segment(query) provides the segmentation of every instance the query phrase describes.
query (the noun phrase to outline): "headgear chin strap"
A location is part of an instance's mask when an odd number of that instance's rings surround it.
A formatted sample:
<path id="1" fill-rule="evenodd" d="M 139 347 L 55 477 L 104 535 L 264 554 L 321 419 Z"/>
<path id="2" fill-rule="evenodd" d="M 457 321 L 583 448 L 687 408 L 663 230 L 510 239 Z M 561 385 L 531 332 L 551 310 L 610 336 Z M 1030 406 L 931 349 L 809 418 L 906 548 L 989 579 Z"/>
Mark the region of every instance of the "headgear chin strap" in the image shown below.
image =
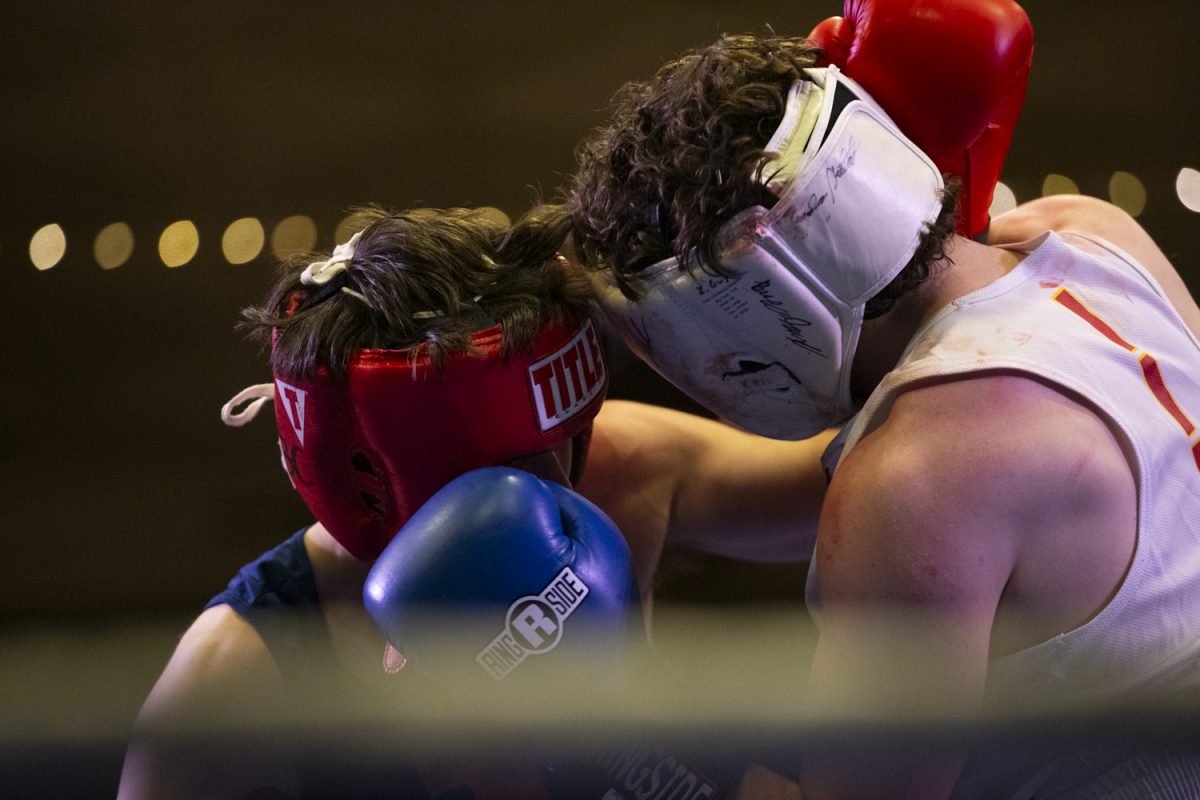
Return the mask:
<path id="1" fill-rule="evenodd" d="M 922 233 L 936 220 L 941 208 L 942 176 L 932 161 L 901 133 L 877 104 L 854 82 L 832 67 L 806 70 L 809 79 L 793 85 L 781 125 L 764 150 L 773 158 L 762 167 L 767 186 L 780 200 L 770 209 L 752 206 L 728 221 L 719 233 L 720 261 L 731 277 L 687 273 L 673 257 L 651 266 L 632 280 L 643 296 L 634 303 L 624 297 L 607 274 L 593 276 L 601 306 L 632 349 L 668 380 L 715 413 L 746 430 L 779 439 L 802 439 L 843 421 L 854 412 L 848 381 L 866 302 L 888 284 L 914 255 Z"/>
<path id="2" fill-rule="evenodd" d="M 472 351 L 451 355 L 440 370 L 433 369 L 426 346 L 398 350 L 364 349 L 352 356 L 345 378 L 335 379 L 322 368 L 309 380 L 291 381 L 276 374 L 274 382 L 240 392 L 221 412 L 228 425 L 243 425 L 269 397 L 274 399 L 283 466 L 310 511 L 351 554 L 366 561 L 376 558 L 393 535 L 427 499 L 453 478 L 475 468 L 504 464 L 520 456 L 547 450 L 587 432 L 607 393 L 608 377 L 599 341 L 590 320 L 575 328 L 549 325 L 539 333 L 528 353 L 501 355 L 502 329 L 498 325 L 472 335 Z M 243 412 L 235 412 L 234 406 L 254 399 Z"/>

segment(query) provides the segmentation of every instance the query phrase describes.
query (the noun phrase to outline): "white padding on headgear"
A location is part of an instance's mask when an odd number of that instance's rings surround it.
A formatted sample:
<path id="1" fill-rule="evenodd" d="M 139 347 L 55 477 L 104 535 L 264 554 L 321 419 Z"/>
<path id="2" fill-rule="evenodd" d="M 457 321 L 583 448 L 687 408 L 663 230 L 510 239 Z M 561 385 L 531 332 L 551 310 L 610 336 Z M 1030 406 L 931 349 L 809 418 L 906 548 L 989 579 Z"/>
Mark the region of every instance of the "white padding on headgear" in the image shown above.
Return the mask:
<path id="1" fill-rule="evenodd" d="M 241 427 L 254 419 L 261 408 L 266 402 L 274 400 L 274 383 L 252 385 L 239 392 L 225 404 L 221 407 L 220 416 L 224 424 L 233 427 Z M 245 408 L 237 410 L 243 403 L 247 404 Z"/>
<path id="2" fill-rule="evenodd" d="M 348 241 L 336 246 L 328 260 L 310 263 L 301 274 L 301 282 L 306 285 L 323 285 L 327 283 L 338 274 L 345 271 L 349 262 L 354 258 L 355 250 L 361 236 L 361 231 L 354 234 Z"/>
<path id="3" fill-rule="evenodd" d="M 793 86 L 782 124 L 768 145 L 763 174 L 769 189 L 780 198 L 773 208 L 751 207 L 727 222 L 718 237 L 721 264 L 732 276 L 689 275 L 673 257 L 649 268 L 634 280 L 643 297 L 631 304 L 606 276 L 596 278 L 601 305 L 635 351 L 662 375 L 712 411 L 746 430 L 781 439 L 806 438 L 854 413 L 848 383 L 865 303 L 887 285 L 913 256 L 922 233 L 936 220 L 941 208 L 942 178 L 934 163 L 910 142 L 859 86 L 831 67 L 807 71 L 813 85 Z"/>

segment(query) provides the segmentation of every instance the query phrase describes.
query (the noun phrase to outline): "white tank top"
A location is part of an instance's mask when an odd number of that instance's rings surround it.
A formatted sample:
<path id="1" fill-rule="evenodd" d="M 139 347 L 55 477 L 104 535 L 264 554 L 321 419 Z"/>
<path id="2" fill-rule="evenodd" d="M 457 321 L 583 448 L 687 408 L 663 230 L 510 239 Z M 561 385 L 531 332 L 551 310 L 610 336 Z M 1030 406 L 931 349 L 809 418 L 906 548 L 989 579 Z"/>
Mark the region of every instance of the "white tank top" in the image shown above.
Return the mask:
<path id="1" fill-rule="evenodd" d="M 1037 375 L 1088 399 L 1123 437 L 1133 460 L 1138 499 L 1138 539 L 1128 574 L 1110 602 L 1084 625 L 988 664 L 989 697 L 1003 700 L 1003 709 L 1039 711 L 1046 698 L 1083 708 L 1102 698 L 1159 697 L 1200 687 L 1200 344 L 1145 267 L 1110 243 L 1085 235 L 1048 233 L 1015 248 L 1028 254 L 1008 275 L 951 303 L 922 327 L 900 360 L 827 452 L 827 469 L 886 419 L 897 396 L 918 380 L 1005 368 Z M 1120 796 L 1173 799 L 1200 797 L 1200 753 L 1131 752 L 1125 746 L 1099 751 L 1062 742 L 1031 745 L 1004 741 L 1004 747 L 979 747 L 962 771 L 954 799 L 1058 800 Z M 816 561 L 809 570 L 808 603 L 819 625 Z"/>
<path id="2" fill-rule="evenodd" d="M 1200 685 L 1200 344 L 1146 269 L 1113 244 L 1084 235 L 1047 233 L 1018 247 L 1029 255 L 1004 277 L 949 304 L 929 320 L 847 429 L 839 460 L 886 419 L 897 396 L 917 380 L 1004 368 L 1037 375 L 1088 399 L 1123 433 L 1134 459 L 1138 497 L 1138 537 L 1133 561 L 1123 584 L 1107 606 L 1086 624 L 1028 649 L 991 661 L 988 682 L 1007 697 L 1018 687 L 1035 695 L 1061 697 L 1082 687 L 1107 695 L 1132 691 L 1159 691 Z M 816 576 L 812 569 L 807 590 L 813 602 Z"/>

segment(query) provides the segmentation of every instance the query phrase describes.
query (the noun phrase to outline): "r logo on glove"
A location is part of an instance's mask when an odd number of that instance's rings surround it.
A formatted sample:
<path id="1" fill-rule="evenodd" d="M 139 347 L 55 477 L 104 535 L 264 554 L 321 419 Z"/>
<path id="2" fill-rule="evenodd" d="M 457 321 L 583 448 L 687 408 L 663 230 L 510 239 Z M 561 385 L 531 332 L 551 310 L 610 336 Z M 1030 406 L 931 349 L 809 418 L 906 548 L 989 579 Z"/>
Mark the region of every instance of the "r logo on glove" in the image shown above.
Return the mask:
<path id="1" fill-rule="evenodd" d="M 588 588 L 568 566 L 561 571 L 539 596 L 522 597 L 508 609 L 506 629 L 476 657 L 476 661 L 499 681 L 519 665 L 528 655 L 542 654 L 554 649 L 561 639 L 566 618 L 579 606 L 588 593 Z"/>
<path id="2" fill-rule="evenodd" d="M 510 676 L 533 656 L 541 660 L 554 653 L 553 663 L 539 664 L 536 672 L 562 678 L 562 664 L 585 665 L 590 673 L 605 670 L 617 662 L 642 633 L 628 548 L 622 535 L 600 510 L 573 491 L 519 470 L 496 466 L 466 473 L 442 488 L 400 529 L 372 568 L 364 587 L 364 604 L 389 642 L 404 654 L 410 666 L 444 681 L 493 682 Z"/>

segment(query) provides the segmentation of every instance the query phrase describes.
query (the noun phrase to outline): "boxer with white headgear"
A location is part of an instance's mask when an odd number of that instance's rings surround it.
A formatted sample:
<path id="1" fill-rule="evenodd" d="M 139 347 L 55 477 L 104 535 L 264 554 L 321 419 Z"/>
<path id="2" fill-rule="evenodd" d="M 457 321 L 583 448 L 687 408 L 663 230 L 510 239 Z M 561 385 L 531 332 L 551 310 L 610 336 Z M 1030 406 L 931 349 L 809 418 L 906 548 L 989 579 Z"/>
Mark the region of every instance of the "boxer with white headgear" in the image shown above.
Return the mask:
<path id="1" fill-rule="evenodd" d="M 583 144 L 571 198 L 576 252 L 599 273 L 601 302 L 636 351 L 728 421 L 775 436 L 805 436 L 824 424 L 844 426 L 829 453 L 830 477 L 805 590 L 820 635 L 802 697 L 818 718 L 961 719 L 982 707 L 1042 713 L 1140 697 L 1164 702 L 1200 687 L 1200 616 L 1178 613 L 1200 601 L 1200 308 L 1163 252 L 1129 214 L 1097 198 L 1043 197 L 989 220 L 989 204 L 1020 108 L 1032 52 L 1032 27 L 1012 0 L 846 0 L 844 17 L 818 24 L 814 40 L 730 35 L 667 64 L 652 80 L 628 85 L 616 98 L 611 123 Z M 848 740 L 803 745 L 798 776 L 804 798 L 983 797 L 1126 794 L 1145 798 L 1200 792 L 1195 770 L 1157 769 L 1136 750 L 1014 753 Z M 957 221 L 953 185 L 937 173 L 954 175 L 967 189 Z M 731 536 L 754 530 L 751 515 Z"/>
<path id="2" fill-rule="evenodd" d="M 576 248 L 586 266 L 611 271 L 600 283 L 600 297 L 655 295 L 645 313 L 607 302 L 627 341 L 665 376 L 725 419 L 765 435 L 794 439 L 845 419 L 870 388 L 848 389 L 857 337 L 856 304 L 867 319 L 880 315 L 923 280 L 943 255 L 952 230 L 966 237 L 986 237 L 992 197 L 1023 102 L 1032 51 L 1032 31 L 1025 13 L 1011 0 L 847 1 L 844 16 L 825 19 L 805 38 L 730 36 L 665 65 L 652 81 L 630 83 L 617 95 L 612 123 L 582 144 L 571 200 Z M 647 352 L 667 326 L 677 323 L 689 334 L 670 337 L 651 358 Z M 684 273 L 698 278 L 693 286 L 680 277 L 667 314 L 662 287 Z M 870 145 L 854 149 L 858 164 L 834 163 L 851 140 Z M 782 271 L 741 263 L 767 253 Z M 725 224 L 738 217 L 754 219 L 757 233 Z M 932 210 L 930 189 L 943 202 Z M 861 137 L 868 128 L 886 136 Z M 943 190 L 937 173 L 951 179 Z M 682 272 L 666 267 L 673 258 Z"/>
<path id="3" fill-rule="evenodd" d="M 854 411 L 849 375 L 866 304 L 886 287 L 915 254 L 922 234 L 935 223 L 942 208 L 942 178 L 935 164 L 898 130 L 884 111 L 854 82 L 834 67 L 809 70 L 790 89 L 782 122 L 763 149 L 763 160 L 752 169 L 776 200 L 772 207 L 753 205 L 724 222 L 716 237 L 718 260 L 714 274 L 694 275 L 674 256 L 623 279 L 637 299 L 629 300 L 610 274 L 596 279 L 600 304 L 634 350 L 665 377 L 718 415 L 750 431 L 777 438 L 804 439 L 844 420 Z"/>

